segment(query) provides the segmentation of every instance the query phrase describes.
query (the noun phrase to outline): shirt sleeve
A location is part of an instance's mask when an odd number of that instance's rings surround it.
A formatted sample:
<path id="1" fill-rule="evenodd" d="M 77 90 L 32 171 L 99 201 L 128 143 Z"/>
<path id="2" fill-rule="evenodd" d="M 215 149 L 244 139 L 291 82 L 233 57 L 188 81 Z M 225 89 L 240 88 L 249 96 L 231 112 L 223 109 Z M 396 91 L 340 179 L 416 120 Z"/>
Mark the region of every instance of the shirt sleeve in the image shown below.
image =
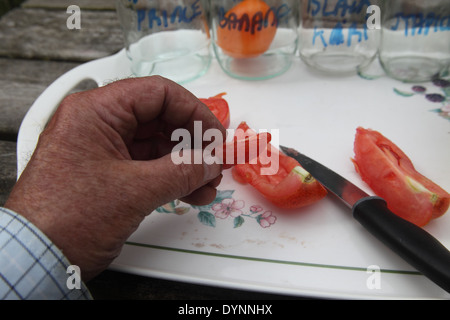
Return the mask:
<path id="1" fill-rule="evenodd" d="M 69 262 L 59 249 L 36 227 L 23 217 L 8 209 L 0 208 L 0 300 L 20 300 L 24 299 L 35 300 L 89 300 L 93 298 L 84 283 L 80 281 L 79 286 L 74 286 L 70 277 L 73 276 L 72 272 L 68 272 Z"/>

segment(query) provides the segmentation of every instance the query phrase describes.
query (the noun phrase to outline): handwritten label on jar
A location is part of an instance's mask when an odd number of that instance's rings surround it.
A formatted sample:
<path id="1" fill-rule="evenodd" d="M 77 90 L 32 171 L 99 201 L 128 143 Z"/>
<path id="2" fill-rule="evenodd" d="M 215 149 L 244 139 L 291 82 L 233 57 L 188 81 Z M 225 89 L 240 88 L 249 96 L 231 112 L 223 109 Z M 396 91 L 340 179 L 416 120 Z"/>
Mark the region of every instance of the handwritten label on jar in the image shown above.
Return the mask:
<path id="1" fill-rule="evenodd" d="M 155 26 L 167 28 L 170 25 L 185 23 L 191 23 L 195 19 L 203 14 L 201 5 L 199 0 L 197 0 L 188 6 L 177 6 L 170 12 L 166 10 L 157 8 L 153 8 L 137 9 L 137 28 L 139 32 L 144 28 L 153 29 Z"/>
<path id="2" fill-rule="evenodd" d="M 314 17 L 320 14 L 324 17 L 337 17 L 339 16 L 344 17 L 350 14 L 358 14 L 363 11 L 364 7 L 368 7 L 372 5 L 370 0 L 352 1 L 350 5 L 348 0 L 329 1 L 332 3 L 335 2 L 335 6 L 330 8 L 328 4 L 328 0 L 309 0 L 307 10 L 313 18 Z"/>
<path id="3" fill-rule="evenodd" d="M 450 16 L 441 16 L 437 14 L 433 13 L 428 13 L 425 17 L 423 13 L 415 14 L 411 14 L 407 15 L 403 13 L 397 13 L 394 18 L 395 23 L 390 28 L 390 30 L 395 31 L 400 30 L 404 30 L 405 36 L 410 36 L 422 35 L 426 36 L 431 32 L 429 31 L 435 32 L 450 31 Z"/>
<path id="4" fill-rule="evenodd" d="M 228 30 L 236 30 L 240 31 L 249 32 L 253 35 L 256 31 L 260 31 L 264 28 L 277 27 L 283 19 L 288 19 L 291 10 L 288 5 L 284 4 L 276 8 L 272 7 L 266 12 L 259 11 L 255 13 L 250 16 L 246 13 L 245 13 L 238 17 L 235 13 L 231 12 L 228 15 L 223 7 L 219 8 L 219 28 L 228 28 Z"/>
<path id="5" fill-rule="evenodd" d="M 358 43 L 369 40 L 367 25 L 364 20 L 360 21 L 348 21 L 343 17 L 361 16 L 365 17 L 368 8 L 372 5 L 370 0 L 352 1 L 343 0 L 333 1 L 334 5 L 329 5 L 328 0 L 308 0 L 307 12 L 310 17 L 321 20 L 321 25 L 324 20 L 327 20 L 331 23 L 333 17 L 339 20 L 334 26 L 328 36 L 325 35 L 325 29 L 317 27 L 314 27 L 314 31 L 312 41 L 313 46 L 320 41 L 325 48 L 331 45 L 335 46 L 344 45 L 351 47 L 356 40 Z"/>

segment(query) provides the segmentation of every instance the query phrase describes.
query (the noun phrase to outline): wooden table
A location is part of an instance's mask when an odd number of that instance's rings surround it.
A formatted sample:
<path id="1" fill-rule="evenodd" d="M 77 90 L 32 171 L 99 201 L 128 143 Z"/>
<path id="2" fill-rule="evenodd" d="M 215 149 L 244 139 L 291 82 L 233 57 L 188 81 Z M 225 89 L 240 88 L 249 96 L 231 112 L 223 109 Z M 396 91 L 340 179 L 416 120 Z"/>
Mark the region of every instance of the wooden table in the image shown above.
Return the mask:
<path id="1" fill-rule="evenodd" d="M 16 179 L 16 139 L 22 119 L 36 98 L 57 78 L 69 70 L 87 61 L 111 55 L 123 48 L 123 36 L 115 14 L 114 0 L 74 0 L 69 2 L 62 0 L 27 0 L 19 7 L 12 10 L 0 17 L 0 141 L 0 206 L 4 204 Z M 96 299 L 282 299 L 291 297 L 195 285 L 143 277 L 107 270 L 87 285 Z M 70 15 L 66 11 L 69 4 L 78 5 L 81 9 L 81 29 L 68 30 L 66 23 Z M 83 83 L 75 90 L 87 90 L 93 86 L 89 83 Z"/>

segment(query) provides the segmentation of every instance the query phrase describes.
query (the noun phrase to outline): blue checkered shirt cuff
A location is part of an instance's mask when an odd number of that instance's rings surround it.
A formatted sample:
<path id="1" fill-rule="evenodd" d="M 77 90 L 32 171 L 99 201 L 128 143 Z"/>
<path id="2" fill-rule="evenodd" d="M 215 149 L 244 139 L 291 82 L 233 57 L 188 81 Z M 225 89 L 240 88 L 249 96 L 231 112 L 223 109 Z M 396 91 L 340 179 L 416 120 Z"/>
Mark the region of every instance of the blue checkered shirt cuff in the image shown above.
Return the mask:
<path id="1" fill-rule="evenodd" d="M 91 295 L 83 282 L 80 283 L 80 289 L 75 288 L 71 283 L 72 272 L 68 272 L 69 262 L 58 248 L 37 228 L 24 218 L 8 209 L 0 208 L 0 300 L 8 299 L 53 300 L 57 299 L 68 300 L 79 300 L 92 299 Z"/>

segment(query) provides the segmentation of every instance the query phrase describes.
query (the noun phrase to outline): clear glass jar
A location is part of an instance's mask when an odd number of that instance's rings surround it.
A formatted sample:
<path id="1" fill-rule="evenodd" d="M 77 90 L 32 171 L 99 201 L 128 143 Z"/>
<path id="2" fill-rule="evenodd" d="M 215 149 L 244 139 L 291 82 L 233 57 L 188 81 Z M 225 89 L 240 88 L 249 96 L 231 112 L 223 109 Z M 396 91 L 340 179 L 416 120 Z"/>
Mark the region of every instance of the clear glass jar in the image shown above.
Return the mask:
<path id="1" fill-rule="evenodd" d="M 383 12 L 382 35 L 379 56 L 381 64 L 388 75 L 393 78 L 407 82 L 420 82 L 443 76 L 448 72 L 450 61 L 450 0 L 397 0 L 395 1 L 387 1 Z"/>
<path id="2" fill-rule="evenodd" d="M 204 0 L 116 0 L 116 6 L 119 19 L 125 35 L 125 44 L 128 56 L 131 61 L 131 71 L 136 76 L 161 75 L 179 83 L 184 83 L 200 77 L 208 70 L 211 62 L 210 37 L 206 13 L 204 6 Z"/>
<path id="3" fill-rule="evenodd" d="M 290 67 L 297 48 L 298 0 L 210 0 L 210 16 L 214 51 L 221 68 L 229 75 L 236 78 L 248 80 L 258 80 L 271 78 L 283 74 Z"/>
<path id="4" fill-rule="evenodd" d="M 380 0 L 356 0 L 352 1 L 332 0 L 301 0 L 299 36 L 299 53 L 302 60 L 308 65 L 314 68 L 328 73 L 339 74 L 355 73 L 366 67 L 376 58 L 380 39 L 380 30 L 381 20 L 374 24 L 375 20 L 381 18 Z"/>

